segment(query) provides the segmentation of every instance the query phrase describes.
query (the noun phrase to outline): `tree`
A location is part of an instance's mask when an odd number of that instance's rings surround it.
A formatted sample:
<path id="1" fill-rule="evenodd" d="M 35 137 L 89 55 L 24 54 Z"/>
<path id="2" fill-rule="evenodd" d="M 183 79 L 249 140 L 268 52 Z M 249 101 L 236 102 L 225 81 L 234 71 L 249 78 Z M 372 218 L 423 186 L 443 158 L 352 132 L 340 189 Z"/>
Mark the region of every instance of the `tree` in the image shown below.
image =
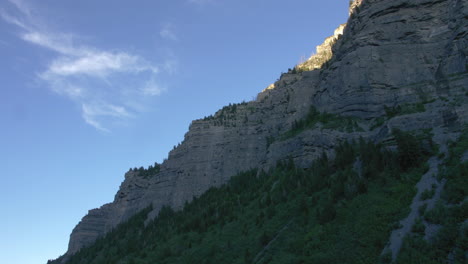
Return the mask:
<path id="1" fill-rule="evenodd" d="M 394 129 L 393 134 L 397 143 L 398 149 L 398 159 L 400 166 L 404 171 L 410 168 L 416 166 L 421 162 L 423 150 L 422 149 L 419 142 L 416 137 L 407 132 L 404 132 L 398 129 Z"/>

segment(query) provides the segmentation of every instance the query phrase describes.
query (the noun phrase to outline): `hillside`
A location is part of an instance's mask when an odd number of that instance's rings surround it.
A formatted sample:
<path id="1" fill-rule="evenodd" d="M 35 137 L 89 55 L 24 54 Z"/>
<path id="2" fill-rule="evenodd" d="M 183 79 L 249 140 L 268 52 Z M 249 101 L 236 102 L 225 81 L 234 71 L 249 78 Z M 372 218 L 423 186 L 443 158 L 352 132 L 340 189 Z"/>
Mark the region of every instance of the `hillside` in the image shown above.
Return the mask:
<path id="1" fill-rule="evenodd" d="M 395 251 L 395 263 L 444 263 L 450 258 L 456 263 L 465 263 L 468 246 L 468 202 L 465 197 L 468 190 L 468 161 L 461 162 L 463 153 L 468 147 L 468 126 L 458 141 L 451 143 L 447 155 L 438 155 L 442 161 L 439 175 L 432 175 L 428 157 L 437 154 L 437 148 L 424 150 L 432 135 L 414 135 L 396 130 L 394 133 L 399 151 L 390 151 L 379 145 L 363 141 L 340 144 L 337 148 L 335 159 L 330 161 L 325 154 L 306 169 L 296 168 L 292 160 L 279 163 L 267 172 L 252 170 L 233 176 L 228 183 L 218 188 L 212 188 L 177 212 L 163 206 L 155 220 L 146 220 L 153 207 L 146 208 L 98 240 L 92 246 L 83 249 L 67 260 L 68 264 L 117 263 L 391 263 L 392 251 L 384 248 L 393 242 L 387 240 L 391 231 L 403 232 L 400 220 L 410 213 L 409 208 L 414 195 L 421 202 L 416 211 L 418 219 L 411 224 L 410 231 L 401 237 L 402 247 Z M 431 186 L 417 193 L 414 187 L 417 182 L 421 183 L 426 175 L 443 185 L 438 192 Z"/>
<path id="2" fill-rule="evenodd" d="M 408 259 L 429 257 L 433 260 L 450 259 L 466 261 L 466 205 L 467 167 L 466 126 L 468 115 L 468 2 L 459 0 L 364 0 L 353 3 L 348 22 L 337 29 L 334 35 L 317 48 L 317 54 L 284 74 L 273 84 L 261 92 L 255 101 L 226 106 L 211 116 L 193 121 L 182 143 L 170 152 L 167 160 L 150 168 L 127 171 L 113 202 L 91 210 L 73 230 L 67 254 L 52 263 L 149 263 L 156 259 L 162 263 L 186 263 L 190 258 L 197 263 L 221 262 L 292 263 L 376 263 L 377 258 L 386 261 L 392 258 L 400 263 L 413 263 Z M 423 210 L 415 207 L 423 194 L 430 203 Z M 439 238 L 438 230 L 446 231 L 447 237 Z M 442 248 L 430 256 L 431 248 Z M 415 233 L 404 240 L 404 235 Z M 232 253 L 221 254 L 221 249 Z"/>

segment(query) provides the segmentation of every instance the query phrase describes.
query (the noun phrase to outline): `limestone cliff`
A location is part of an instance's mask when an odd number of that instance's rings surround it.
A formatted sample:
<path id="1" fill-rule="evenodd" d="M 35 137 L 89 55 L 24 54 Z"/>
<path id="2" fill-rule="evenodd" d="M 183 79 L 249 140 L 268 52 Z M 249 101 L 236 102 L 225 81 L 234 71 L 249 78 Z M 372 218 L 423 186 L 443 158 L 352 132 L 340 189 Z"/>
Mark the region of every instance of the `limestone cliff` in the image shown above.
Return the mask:
<path id="1" fill-rule="evenodd" d="M 333 155 L 333 148 L 339 141 L 361 137 L 371 139 L 377 142 L 391 140 L 390 132 L 392 128 L 397 127 L 407 130 L 438 127 L 453 128 L 468 121 L 468 73 L 467 69 L 468 39 L 468 2 L 463 0 L 367 0 L 355 2 L 349 21 L 341 27 L 317 49 L 317 54 L 281 77 L 276 83 L 260 93 L 255 101 L 228 106 L 207 118 L 193 121 L 182 143 L 169 153 L 168 159 L 162 164 L 159 173 L 145 177 L 136 171 L 127 172 L 113 202 L 90 211 L 75 228 L 71 235 L 67 254 L 72 254 L 91 243 L 127 218 L 150 204 L 154 206 L 153 216 L 166 204 L 178 210 L 187 201 L 201 194 L 210 187 L 221 185 L 238 172 L 254 168 L 268 168 L 279 160 L 293 158 L 297 165 L 306 167 L 323 152 Z M 321 111 L 347 117 L 353 125 L 352 129 L 339 129 L 320 125 L 289 137 L 285 136 L 295 121 L 304 118 L 312 106 Z M 411 109 L 415 105 L 424 105 L 417 111 L 400 111 L 388 116 L 389 109 Z"/>

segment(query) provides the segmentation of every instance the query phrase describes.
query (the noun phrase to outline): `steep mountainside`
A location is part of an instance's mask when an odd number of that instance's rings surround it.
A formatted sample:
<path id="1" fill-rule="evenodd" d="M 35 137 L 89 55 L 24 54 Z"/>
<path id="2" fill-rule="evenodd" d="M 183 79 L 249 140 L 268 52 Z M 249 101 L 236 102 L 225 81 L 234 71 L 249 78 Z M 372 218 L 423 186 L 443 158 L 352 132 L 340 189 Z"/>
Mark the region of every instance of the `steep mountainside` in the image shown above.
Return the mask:
<path id="1" fill-rule="evenodd" d="M 292 159 L 298 167 L 307 168 L 324 152 L 333 157 L 335 147 L 346 140 L 363 138 L 377 143 L 394 144 L 391 129 L 398 128 L 406 131 L 438 128 L 433 131 L 435 137 L 443 137 L 443 131 L 457 131 L 468 119 L 468 36 L 468 2 L 463 0 L 363 0 L 354 8 L 346 25 L 340 26 L 333 36 L 317 49 L 317 54 L 302 64 L 282 75 L 279 80 L 259 94 L 257 100 L 224 107 L 212 116 L 192 122 L 183 142 L 169 153 L 168 159 L 156 170 L 127 172 L 113 202 L 90 211 L 75 228 L 71 234 L 67 256 L 76 253 L 82 248 L 89 245 L 134 214 L 151 205 L 150 217 L 155 217 L 164 205 L 180 210 L 186 201 L 199 196 L 211 187 L 224 185 L 233 175 L 255 168 L 264 169 L 273 167 L 278 161 Z M 314 121 L 310 120 L 311 113 L 322 117 Z M 310 122 L 298 122 L 305 119 Z"/>

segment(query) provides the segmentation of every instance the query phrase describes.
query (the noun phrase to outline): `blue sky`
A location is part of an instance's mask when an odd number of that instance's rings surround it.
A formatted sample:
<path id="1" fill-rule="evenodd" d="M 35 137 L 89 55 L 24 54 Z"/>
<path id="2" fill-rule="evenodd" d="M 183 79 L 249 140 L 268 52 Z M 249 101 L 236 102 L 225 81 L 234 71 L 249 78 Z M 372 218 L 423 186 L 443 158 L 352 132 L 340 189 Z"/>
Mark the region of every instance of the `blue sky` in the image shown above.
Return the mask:
<path id="1" fill-rule="evenodd" d="M 346 22 L 348 1 L 272 0 L 143 0 L 134 1 L 114 0 L 34 0 L 0 0 L 0 90 L 0 154 L 1 176 L 0 263 L 17 264 L 46 263 L 47 259 L 55 258 L 66 251 L 70 232 L 88 210 L 112 201 L 126 171 L 131 167 L 147 166 L 163 160 L 172 147 L 182 140 L 191 120 L 208 116 L 224 105 L 253 99 L 259 92 L 300 61 L 301 57 L 308 57 L 323 40 L 340 24 Z"/>

